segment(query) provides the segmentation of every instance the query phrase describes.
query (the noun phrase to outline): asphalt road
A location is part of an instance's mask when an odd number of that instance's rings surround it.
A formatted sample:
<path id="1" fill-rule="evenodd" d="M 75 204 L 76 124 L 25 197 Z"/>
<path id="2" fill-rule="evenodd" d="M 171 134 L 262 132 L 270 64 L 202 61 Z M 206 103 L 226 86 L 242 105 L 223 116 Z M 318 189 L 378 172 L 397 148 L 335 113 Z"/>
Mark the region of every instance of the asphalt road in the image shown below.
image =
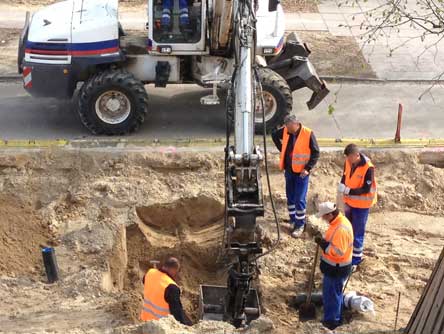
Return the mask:
<path id="1" fill-rule="evenodd" d="M 393 138 L 396 126 L 398 103 L 404 103 L 404 113 L 402 131 L 402 138 L 444 138 L 444 87 L 434 87 L 431 91 L 433 95 L 427 94 L 419 101 L 418 97 L 429 88 L 431 84 L 387 83 L 349 83 L 341 85 L 330 83 L 331 94 L 313 111 L 308 111 L 305 103 L 311 93 L 306 89 L 294 93 L 294 110 L 304 123 L 315 131 L 318 137 L 343 138 Z M 211 92 L 196 86 L 172 85 L 165 89 L 148 86 L 149 102 L 149 116 L 139 132 L 131 136 L 138 139 L 195 138 L 223 137 L 225 132 L 224 106 L 204 106 L 199 104 L 199 98 Z M 20 82 L 0 82 L 0 139 L 74 139 L 90 137 L 88 131 L 83 127 L 72 103 L 48 99 L 33 99 L 23 90 Z M 335 109 L 332 117 L 327 113 L 328 107 L 332 102 Z"/>

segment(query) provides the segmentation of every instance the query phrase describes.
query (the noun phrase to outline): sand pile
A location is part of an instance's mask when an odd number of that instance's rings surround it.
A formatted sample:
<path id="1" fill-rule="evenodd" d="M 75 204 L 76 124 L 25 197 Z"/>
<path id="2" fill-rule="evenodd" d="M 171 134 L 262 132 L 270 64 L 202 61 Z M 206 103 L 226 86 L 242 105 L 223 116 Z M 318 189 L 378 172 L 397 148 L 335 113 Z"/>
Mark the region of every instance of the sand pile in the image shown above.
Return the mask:
<path id="1" fill-rule="evenodd" d="M 140 333 L 140 325 L 134 325 L 141 307 L 142 291 L 141 279 L 153 260 L 160 260 L 169 255 L 176 255 L 184 264 L 179 283 L 183 291 L 183 302 L 188 313 L 197 321 L 197 301 L 199 284 L 225 284 L 225 273 L 216 261 L 222 236 L 223 194 L 223 154 L 185 153 L 163 154 L 150 151 L 142 152 L 116 151 L 112 152 L 56 150 L 52 151 L 15 152 L 7 151 L 0 155 L 0 169 L 0 189 L 3 199 L 0 203 L 0 216 L 11 217 L 6 235 L 24 247 L 24 253 L 11 260 L 1 262 L 0 293 L 0 333 L 43 333 L 48 330 L 57 333 Z M 361 270 L 352 277 L 349 288 L 368 296 L 376 303 L 376 317 L 354 314 L 353 322 L 344 327 L 346 334 L 392 329 L 398 290 L 402 293 L 400 324 L 405 326 L 444 242 L 444 170 L 440 168 L 440 156 L 386 151 L 369 153 L 376 165 L 381 200 L 370 215 L 365 253 L 366 261 Z M 256 284 L 261 296 L 263 313 L 274 322 L 277 333 L 315 333 L 320 330 L 317 322 L 299 323 L 296 310 L 290 307 L 292 296 L 305 290 L 315 246 L 308 233 L 305 238 L 294 240 L 285 234 L 277 251 L 258 262 L 261 274 Z M 343 166 L 342 153 L 324 153 L 310 180 L 308 211 L 311 223 L 320 226 L 324 225 L 311 216 L 319 200 L 333 199 Z M 39 261 L 39 244 L 47 242 L 49 237 L 55 242 L 62 280 L 55 285 L 46 286 Z M 271 155 L 271 180 L 280 220 L 287 219 L 283 174 L 277 170 L 278 155 Z M 266 217 L 259 220 L 263 235 L 264 247 L 270 246 L 276 236 L 268 205 Z M 30 276 L 21 264 L 29 252 L 31 261 L 26 264 L 38 273 Z M 169 334 L 178 325 L 167 322 L 165 326 Z M 320 288 L 321 276 L 318 272 L 315 285 Z"/>
<path id="2" fill-rule="evenodd" d="M 23 202 L 12 195 L 0 195 L 0 273 L 4 275 L 35 275 L 41 271 L 41 256 L 40 249 L 49 245 L 51 237 L 47 227 L 42 223 L 41 219 L 30 205 Z"/>
<path id="3" fill-rule="evenodd" d="M 237 330 L 229 324 L 220 322 L 210 321 L 199 322 L 198 324 L 192 327 L 189 327 L 178 324 L 172 317 L 169 317 L 156 322 L 151 322 L 144 325 L 144 332 L 152 334 L 199 334 L 203 333 L 224 334 L 238 334 L 242 333 L 247 334 L 267 334 L 272 332 L 274 328 L 272 321 L 266 317 L 262 317 L 252 322 L 247 330 Z"/>

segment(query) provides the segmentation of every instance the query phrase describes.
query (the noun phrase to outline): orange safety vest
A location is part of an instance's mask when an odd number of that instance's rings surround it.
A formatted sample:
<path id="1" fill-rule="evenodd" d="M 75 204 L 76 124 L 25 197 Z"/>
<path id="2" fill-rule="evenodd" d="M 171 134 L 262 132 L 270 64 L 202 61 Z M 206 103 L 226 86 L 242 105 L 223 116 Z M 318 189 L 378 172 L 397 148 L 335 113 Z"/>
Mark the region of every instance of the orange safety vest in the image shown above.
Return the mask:
<path id="1" fill-rule="evenodd" d="M 145 276 L 144 293 L 144 298 L 143 307 L 139 318 L 143 321 L 157 320 L 164 317 L 168 316 L 170 312 L 169 306 L 164 297 L 166 288 L 171 284 L 177 285 L 173 279 L 166 274 L 156 269 L 149 269 Z"/>
<path id="2" fill-rule="evenodd" d="M 330 243 L 321 256 L 321 259 L 325 262 L 333 266 L 337 266 L 342 267 L 352 264 L 353 242 L 354 239 L 352 226 L 348 219 L 340 212 L 339 215 L 331 222 L 324 239 Z"/>
<path id="3" fill-rule="evenodd" d="M 312 130 L 303 126 L 301 126 L 300 132 L 294 144 L 292 155 L 292 168 L 293 172 L 298 173 L 302 172 L 306 165 L 310 159 L 311 154 L 310 145 L 310 139 Z M 285 153 L 288 145 L 289 137 L 288 131 L 286 125 L 283 130 L 282 146 L 281 150 L 280 159 L 280 170 L 284 170 L 285 157 Z"/>
<path id="4" fill-rule="evenodd" d="M 346 159 L 345 165 L 345 169 L 344 173 L 345 179 L 345 185 L 351 189 L 355 189 L 360 188 L 364 185 L 365 177 L 366 173 L 369 168 L 374 166 L 368 157 L 364 156 L 366 164 L 362 166 L 358 166 L 355 170 L 353 174 L 351 174 L 352 167 Z M 351 207 L 356 208 L 370 208 L 377 202 L 376 183 L 375 176 L 374 178 L 369 193 L 358 195 L 344 195 L 344 202 Z"/>

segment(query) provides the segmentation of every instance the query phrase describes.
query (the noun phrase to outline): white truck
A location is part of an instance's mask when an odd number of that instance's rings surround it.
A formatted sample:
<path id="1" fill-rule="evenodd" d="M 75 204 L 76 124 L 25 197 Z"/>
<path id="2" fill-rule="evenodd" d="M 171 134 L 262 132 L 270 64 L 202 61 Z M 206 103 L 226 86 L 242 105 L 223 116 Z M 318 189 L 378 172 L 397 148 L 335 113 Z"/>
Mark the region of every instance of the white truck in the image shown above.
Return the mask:
<path id="1" fill-rule="evenodd" d="M 25 88 L 31 95 L 41 97 L 72 98 L 75 90 L 80 89 L 77 109 L 83 124 L 95 135 L 123 135 L 137 130 L 150 113 L 148 98 L 144 85 L 153 84 L 158 88 L 173 83 L 190 83 L 213 88 L 213 94 L 201 99 L 201 103 L 210 105 L 220 103 L 216 88 L 230 89 L 235 68 L 235 57 L 239 47 L 236 43 L 233 30 L 236 25 L 235 0 L 185 0 L 190 24 L 184 27 L 179 24 L 180 15 L 179 0 L 173 0 L 170 30 L 161 25 L 166 0 L 148 0 L 146 32 L 125 32 L 119 22 L 118 0 L 65 0 L 46 7 L 27 17 L 19 44 L 18 67 L 23 76 Z M 268 130 L 278 126 L 292 109 L 292 91 L 306 86 L 314 92 L 307 104 L 310 109 L 315 107 L 328 93 L 326 86 L 318 77 L 308 58 L 310 51 L 292 34 L 285 38 L 285 28 L 284 13 L 278 0 L 256 0 L 251 2 L 255 22 L 254 41 L 255 47 L 251 59 L 253 66 L 259 66 L 266 108 L 265 119 Z M 262 115 L 255 114 L 256 131 L 262 132 Z M 235 103 L 233 99 L 228 98 L 227 103 Z"/>

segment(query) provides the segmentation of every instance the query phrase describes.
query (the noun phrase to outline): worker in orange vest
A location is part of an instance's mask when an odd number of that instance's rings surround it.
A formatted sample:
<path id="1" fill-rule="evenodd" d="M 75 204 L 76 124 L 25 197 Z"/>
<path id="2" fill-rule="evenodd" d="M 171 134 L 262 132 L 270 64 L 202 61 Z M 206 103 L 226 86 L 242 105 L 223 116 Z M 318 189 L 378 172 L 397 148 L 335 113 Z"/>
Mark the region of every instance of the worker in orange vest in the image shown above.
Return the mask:
<path id="1" fill-rule="evenodd" d="M 375 167 L 367 156 L 361 153 L 357 145 L 353 144 L 348 144 L 344 150 L 345 160 L 343 175 L 340 183 L 338 187 L 338 193 L 343 195 L 344 208 L 344 212 L 346 216 L 351 222 L 353 228 L 354 236 L 353 265 L 352 271 L 356 270 L 357 266 L 362 262 L 363 257 L 365 230 L 370 208 L 376 203 L 377 199 L 375 173 Z"/>
<path id="2" fill-rule="evenodd" d="M 291 231 L 291 235 L 296 238 L 300 236 L 304 230 L 306 215 L 306 200 L 309 182 L 309 175 L 319 159 L 319 147 L 315 136 L 312 130 L 302 125 L 295 115 L 289 115 L 284 120 L 285 126 L 272 133 L 272 139 L 280 153 L 280 169 L 285 171 L 286 191 L 288 211 L 292 227 Z"/>
<path id="3" fill-rule="evenodd" d="M 350 222 L 338 209 L 334 203 L 330 202 L 324 202 L 319 205 L 317 217 L 321 218 L 329 224 L 329 227 L 323 238 L 321 234 L 315 235 L 315 242 L 321 247 L 322 251 L 320 266 L 321 271 L 324 275 L 323 280 L 323 300 L 324 310 L 323 325 L 331 331 L 342 324 L 343 295 L 344 283 L 351 273 L 353 244 L 353 230 Z"/>
<path id="4" fill-rule="evenodd" d="M 163 264 L 159 270 L 155 268 L 149 269 L 143 279 L 144 287 L 144 297 L 142 310 L 139 318 L 143 321 L 157 320 L 172 314 L 177 321 L 186 325 L 193 325 L 186 315 L 183 309 L 180 298 L 180 289 L 175 281 L 180 268 L 179 261 L 173 257 L 169 257 Z"/>

